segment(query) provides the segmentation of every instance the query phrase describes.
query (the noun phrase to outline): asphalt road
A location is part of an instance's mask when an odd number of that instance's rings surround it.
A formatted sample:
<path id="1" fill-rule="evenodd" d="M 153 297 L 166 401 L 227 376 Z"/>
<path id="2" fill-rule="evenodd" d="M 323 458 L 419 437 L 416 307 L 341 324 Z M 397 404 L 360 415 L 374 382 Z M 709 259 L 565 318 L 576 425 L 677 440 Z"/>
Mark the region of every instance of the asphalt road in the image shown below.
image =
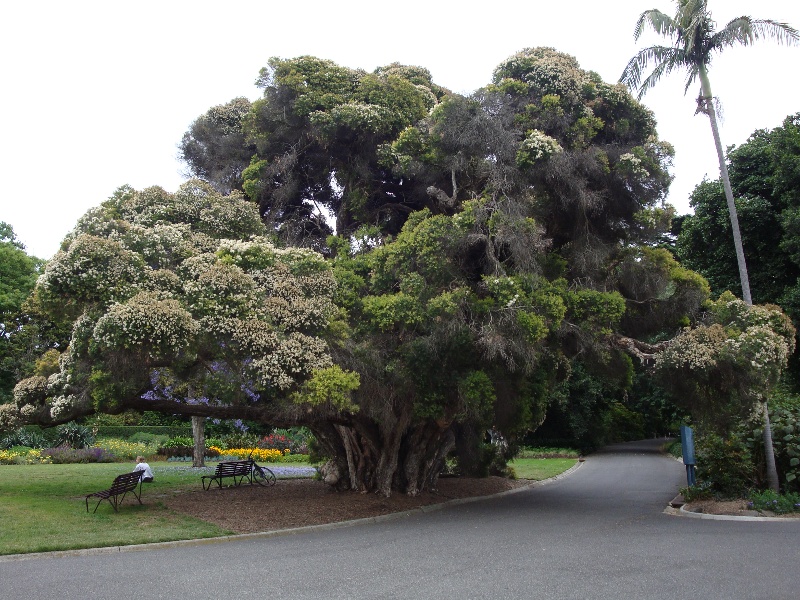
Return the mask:
<path id="1" fill-rule="evenodd" d="M 287 599 L 417 598 L 458 600 L 500 598 L 565 599 L 792 599 L 800 599 L 800 522 L 767 522 L 700 520 L 667 515 L 662 511 L 686 480 L 682 464 L 657 453 L 658 441 L 617 445 L 591 457 L 573 474 L 553 483 L 514 494 L 377 523 L 290 535 L 83 556 L 52 556 L 0 562 L 0 600 L 53 600 L 209 598 L 215 600 L 250 598 Z"/>

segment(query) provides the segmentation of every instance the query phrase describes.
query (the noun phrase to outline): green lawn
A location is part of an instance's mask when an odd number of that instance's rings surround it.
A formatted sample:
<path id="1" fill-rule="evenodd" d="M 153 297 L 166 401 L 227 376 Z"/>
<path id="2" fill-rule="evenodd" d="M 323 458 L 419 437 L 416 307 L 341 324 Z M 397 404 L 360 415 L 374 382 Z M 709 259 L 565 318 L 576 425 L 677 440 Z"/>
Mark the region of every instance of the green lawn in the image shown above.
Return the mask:
<path id="1" fill-rule="evenodd" d="M 578 460 L 574 458 L 518 458 L 509 462 L 509 466 L 513 468 L 518 479 L 541 480 L 556 476 L 571 468 Z"/>
<path id="2" fill-rule="evenodd" d="M 86 513 L 85 498 L 87 494 L 109 488 L 114 477 L 131 469 L 132 465 L 116 463 L 103 464 L 0 465 L 0 555 L 135 544 L 214 537 L 231 533 L 212 524 L 171 511 L 158 499 L 184 489 L 201 490 L 200 475 L 185 463 L 157 463 L 151 463 L 156 481 L 144 485 L 142 506 L 129 494 L 117 514 L 106 500 L 101 503 L 96 513 L 92 513 L 95 504 L 90 499 L 90 512 Z M 575 459 L 534 459 L 516 459 L 512 463 L 518 478 L 539 480 L 554 476 L 568 469 L 575 463 Z M 306 466 L 293 464 L 280 466 Z"/>
<path id="3" fill-rule="evenodd" d="M 213 537 L 229 533 L 208 523 L 175 513 L 166 508 L 157 498 L 180 488 L 201 489 L 198 473 L 154 463 L 155 481 L 144 486 L 142 506 L 129 494 L 117 514 L 106 500 L 93 514 L 94 504 L 90 501 L 90 512 L 86 513 L 85 498 L 87 494 L 108 488 L 116 475 L 131 470 L 127 464 L 112 463 L 108 464 L 32 465 L 0 465 L 0 554 L 8 554 L 135 544 L 184 539 Z"/>

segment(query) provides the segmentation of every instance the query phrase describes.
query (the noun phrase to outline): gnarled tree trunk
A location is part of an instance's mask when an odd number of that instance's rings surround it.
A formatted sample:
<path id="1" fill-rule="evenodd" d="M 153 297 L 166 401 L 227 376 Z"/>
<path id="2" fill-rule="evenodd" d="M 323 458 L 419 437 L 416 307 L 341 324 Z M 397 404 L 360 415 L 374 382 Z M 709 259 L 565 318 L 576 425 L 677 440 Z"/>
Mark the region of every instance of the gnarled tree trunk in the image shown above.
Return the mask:
<path id="1" fill-rule="evenodd" d="M 191 418 L 193 439 L 193 467 L 204 467 L 205 442 L 204 429 L 205 418 L 200 416 L 192 416 Z"/>

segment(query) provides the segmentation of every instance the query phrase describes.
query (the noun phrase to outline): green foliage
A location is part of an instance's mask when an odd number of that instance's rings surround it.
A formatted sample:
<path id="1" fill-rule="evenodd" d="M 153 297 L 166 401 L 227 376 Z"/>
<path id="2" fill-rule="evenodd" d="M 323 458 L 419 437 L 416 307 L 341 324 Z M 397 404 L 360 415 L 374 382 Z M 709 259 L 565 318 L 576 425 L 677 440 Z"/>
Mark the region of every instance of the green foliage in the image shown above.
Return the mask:
<path id="1" fill-rule="evenodd" d="M 300 391 L 293 396 L 293 402 L 300 404 L 307 404 L 317 407 L 321 405 L 328 406 L 337 411 L 357 412 L 359 408 L 352 400 L 352 395 L 358 388 L 360 384 L 360 378 L 358 373 L 344 371 L 340 366 L 334 366 L 314 372 L 310 379 L 304 383 Z"/>
<path id="2" fill-rule="evenodd" d="M 703 484 L 707 490 L 715 496 L 727 498 L 741 497 L 757 485 L 757 471 L 752 454 L 746 440 L 741 433 L 732 433 L 724 437 L 708 431 L 704 431 L 695 436 L 697 468 L 697 477 L 699 484 Z"/>
<path id="3" fill-rule="evenodd" d="M 166 436 L 169 438 L 178 436 L 191 438 L 191 431 L 185 426 L 149 426 L 139 425 L 133 426 L 121 425 L 117 426 L 105 425 L 95 426 L 97 438 L 119 438 L 134 441 L 147 441 L 143 439 L 139 440 L 132 439 L 136 436 L 155 436 L 159 437 Z"/>
<path id="4" fill-rule="evenodd" d="M 26 300 L 33 289 L 44 261 L 27 254 L 8 223 L 0 221 L 0 404 L 11 401 L 13 388 L 17 381 L 23 377 L 31 374 L 33 361 L 36 357 L 31 350 L 37 348 L 36 327 L 28 325 L 31 306 L 26 306 Z"/>
<path id="5" fill-rule="evenodd" d="M 764 399 L 776 384 L 794 347 L 794 329 L 788 318 L 775 306 L 749 306 L 727 293 L 707 306 L 715 322 L 682 331 L 656 358 L 655 370 L 660 382 L 679 404 L 691 413 L 696 420 L 721 432 L 731 429 L 741 419 L 749 417 L 754 411 L 758 402 Z"/>
<path id="6" fill-rule="evenodd" d="M 59 425 L 56 429 L 57 436 L 56 440 L 58 445 L 65 445 L 76 449 L 85 448 L 91 445 L 94 441 L 94 437 L 91 430 L 88 427 L 72 422 Z"/>
<path id="7" fill-rule="evenodd" d="M 750 507 L 759 511 L 768 511 L 777 514 L 785 514 L 789 513 L 800 512 L 800 493 L 793 493 L 779 494 L 771 490 L 766 490 L 759 492 L 753 492 L 750 496 Z"/>
<path id="8" fill-rule="evenodd" d="M 26 447 L 32 449 L 43 449 L 55 444 L 55 430 L 43 430 L 37 426 L 32 426 L 28 425 L 17 429 L 4 435 L 0 440 L 0 449 L 7 450 L 17 447 Z"/>
<path id="9" fill-rule="evenodd" d="M 782 490 L 800 492 L 800 399 L 797 395 L 788 393 L 784 390 L 779 390 L 771 395 L 769 402 L 770 418 L 776 466 L 781 479 L 780 484 Z M 752 434 L 748 439 L 753 454 L 760 459 L 763 451 L 761 442 L 763 434 L 763 428 L 760 423 L 752 429 Z"/>

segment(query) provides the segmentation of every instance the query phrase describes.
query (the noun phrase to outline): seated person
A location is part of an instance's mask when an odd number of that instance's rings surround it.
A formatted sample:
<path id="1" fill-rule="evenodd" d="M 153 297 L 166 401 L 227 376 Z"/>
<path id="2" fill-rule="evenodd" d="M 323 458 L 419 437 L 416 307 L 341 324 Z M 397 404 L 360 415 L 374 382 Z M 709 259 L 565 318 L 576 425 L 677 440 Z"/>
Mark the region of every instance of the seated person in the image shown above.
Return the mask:
<path id="1" fill-rule="evenodd" d="M 149 465 L 144 460 L 144 456 L 136 456 L 136 465 L 133 472 L 144 471 L 141 481 L 149 483 L 153 481 L 153 473 Z"/>

